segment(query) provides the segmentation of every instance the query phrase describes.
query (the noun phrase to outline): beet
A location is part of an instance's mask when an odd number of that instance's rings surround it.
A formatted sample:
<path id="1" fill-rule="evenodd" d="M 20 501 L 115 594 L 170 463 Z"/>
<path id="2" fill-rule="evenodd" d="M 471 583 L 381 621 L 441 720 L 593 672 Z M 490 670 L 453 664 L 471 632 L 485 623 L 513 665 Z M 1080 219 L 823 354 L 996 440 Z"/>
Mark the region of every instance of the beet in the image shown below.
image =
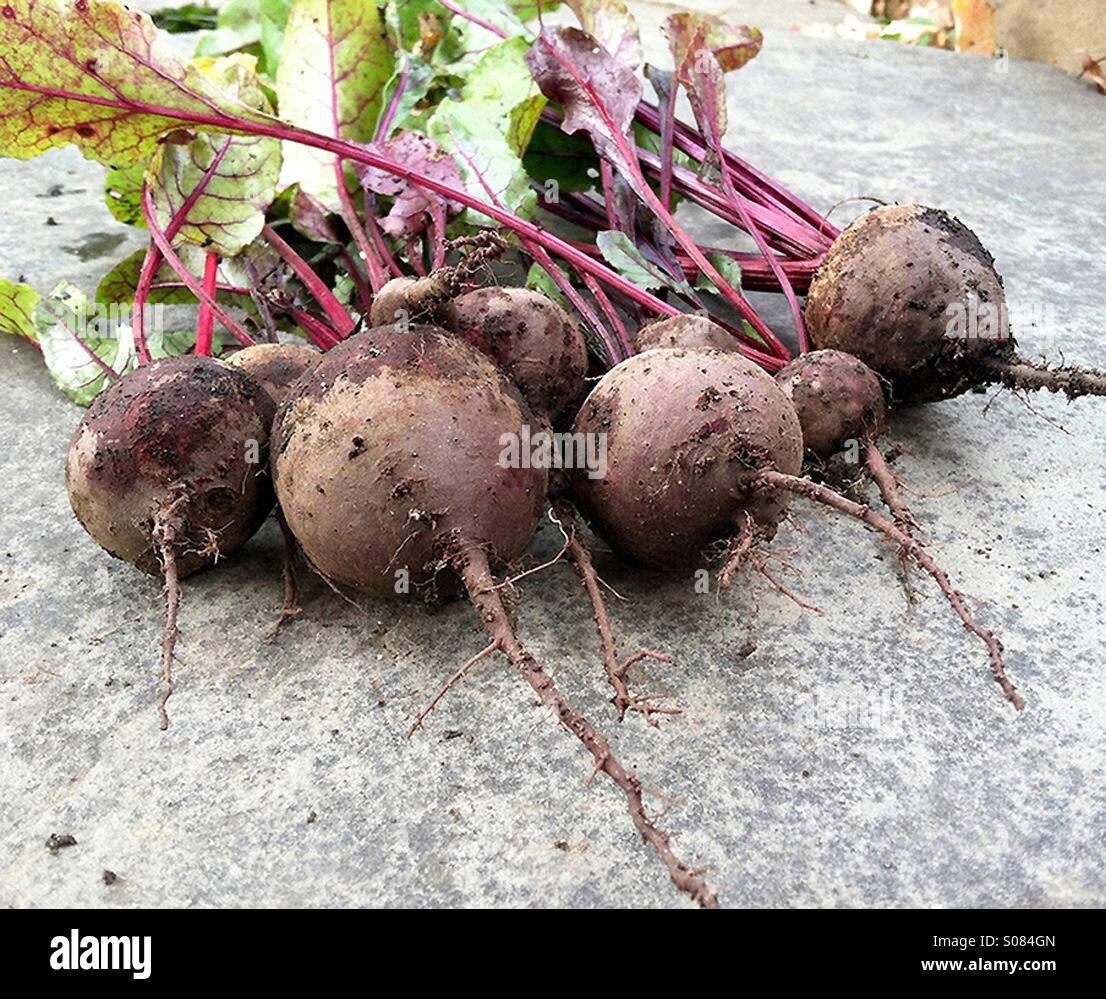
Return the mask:
<path id="1" fill-rule="evenodd" d="M 722 327 L 703 316 L 691 314 L 682 314 L 655 321 L 642 327 L 634 340 L 640 353 L 652 349 L 717 349 L 727 351 L 740 351 L 740 342 Z"/>
<path id="2" fill-rule="evenodd" d="M 776 382 L 791 400 L 799 419 L 807 452 L 822 462 L 842 450 L 849 441 L 863 442 L 876 439 L 885 431 L 886 409 L 881 382 L 873 371 L 855 356 L 834 350 L 819 350 L 797 357 L 775 375 Z"/>
<path id="3" fill-rule="evenodd" d="M 773 490 L 748 491 L 739 486 L 741 475 L 759 468 L 774 468 L 793 475 L 800 471 L 803 453 L 801 428 L 792 405 L 770 376 L 738 352 L 683 350 L 651 350 L 624 361 L 609 372 L 586 398 L 573 428 L 576 433 L 607 435 L 607 475 L 602 479 L 576 473 L 573 484 L 584 509 L 619 552 L 647 566 L 678 572 L 703 565 L 712 549 L 738 533 L 750 518 L 765 538 L 772 536 L 787 507 L 787 491 Z"/>
<path id="4" fill-rule="evenodd" d="M 185 356 L 161 360 L 137 368 L 97 396 L 75 432 L 68 454 L 66 478 L 72 508 L 82 526 L 106 551 L 148 573 L 165 576 L 166 616 L 162 645 L 162 692 L 158 707 L 162 730 L 169 726 L 165 706 L 172 691 L 171 673 L 179 598 L 179 580 L 240 548 L 261 526 L 274 502 L 267 469 L 269 434 L 275 410 L 268 393 L 246 372 L 208 357 Z"/>
<path id="5" fill-rule="evenodd" d="M 435 325 L 452 330 L 455 324 L 451 299 L 460 287 L 452 269 L 443 269 L 425 278 L 399 277 L 391 280 L 374 296 L 369 315 L 369 322 L 374 328 L 389 325 L 427 324 Z"/>
<path id="6" fill-rule="evenodd" d="M 268 437 L 275 407 L 258 383 L 244 372 L 207 357 L 182 356 L 143 365 L 122 378 L 95 399 L 76 430 L 69 451 L 66 479 L 72 508 L 83 527 L 106 551 L 150 574 L 161 574 L 162 553 L 153 535 L 157 525 L 169 517 L 179 523 L 174 544 L 178 574 L 182 578 L 241 547 L 257 530 L 272 507 L 272 494 L 266 469 Z"/>
<path id="7" fill-rule="evenodd" d="M 405 571 L 413 590 L 449 589 L 462 584 L 492 642 L 457 669 L 431 703 L 430 707 L 476 663 L 492 652 L 501 651 L 538 697 L 591 753 L 596 773 L 605 772 L 622 791 L 636 829 L 655 849 L 676 885 L 705 907 L 719 904 L 699 874 L 680 862 L 645 810 L 639 778 L 620 763 L 611 746 L 571 704 L 521 642 L 490 567 L 514 561 L 526 547 L 545 508 L 548 477 L 544 469 L 503 466 L 504 437 L 523 434 L 531 416 L 518 391 L 484 355 L 463 340 L 429 326 L 372 328 L 331 349 L 294 387 L 273 428 L 273 466 L 277 494 L 291 528 L 312 565 L 329 580 L 382 596 L 400 596 L 396 575 Z M 420 727 L 425 710 L 410 730 Z"/>
<path id="8" fill-rule="evenodd" d="M 947 213 L 917 205 L 881 207 L 865 215 L 841 233 L 815 275 L 806 301 L 806 318 L 813 346 L 850 352 L 891 382 L 896 399 L 923 401 L 952 396 L 990 380 L 982 363 L 987 358 L 1010 358 L 1014 350 L 1007 321 L 1004 290 L 993 259 L 971 230 Z M 949 337 L 950 306 L 970 309 L 972 300 L 996 310 L 999 340 Z"/>
<path id="9" fill-rule="evenodd" d="M 397 596 L 397 570 L 407 570 L 411 592 L 457 587 L 449 561 L 463 548 L 486 549 L 493 565 L 512 562 L 526 549 L 544 508 L 548 479 L 545 469 L 502 467 L 503 434 L 520 435 L 533 418 L 516 390 L 486 358 L 469 345 L 437 328 L 381 326 L 358 334 L 331 350 L 295 385 L 273 428 L 274 479 L 283 514 L 311 564 L 326 578 L 378 596 Z"/>
<path id="10" fill-rule="evenodd" d="M 1096 371 L 1053 369 L 1019 358 L 1009 327 L 1003 285 L 991 255 L 968 227 L 948 213 L 918 205 L 881 207 L 858 219 L 837 238 L 815 275 L 806 300 L 806 319 L 813 346 L 851 352 L 889 382 L 895 401 L 922 402 L 947 398 L 997 381 L 1013 388 L 1059 390 L 1071 397 L 1086 394 L 1106 394 L 1106 375 Z"/>
<path id="11" fill-rule="evenodd" d="M 774 380 L 740 354 L 709 350 L 653 350 L 633 357 L 612 369 L 588 396 L 577 419 L 575 432 L 607 435 L 607 475 L 596 479 L 577 471 L 572 482 L 584 508 L 617 551 L 648 566 L 666 570 L 688 570 L 713 561 L 721 563 L 720 584 L 725 587 L 736 570 L 751 562 L 785 593 L 757 556 L 757 547 L 773 537 L 792 493 L 802 495 L 863 522 L 897 545 L 902 555 L 931 575 L 966 628 L 987 644 L 994 679 L 1017 708 L 1025 704 L 1006 676 L 1002 645 L 992 632 L 978 625 L 946 574 L 927 551 L 906 529 L 821 483 L 799 475 L 803 455 L 802 429 L 790 401 Z"/>
<path id="12" fill-rule="evenodd" d="M 306 370 L 317 362 L 321 355 L 317 350 L 302 344 L 288 343 L 261 343 L 237 351 L 226 359 L 226 363 L 247 371 L 266 391 L 277 408 L 283 403 L 291 386 Z"/>
<path id="13" fill-rule="evenodd" d="M 459 335 L 493 360 L 517 385 L 533 410 L 553 424 L 576 405 L 584 394 L 588 363 L 586 343 L 575 322 L 558 304 L 538 292 L 524 288 L 491 286 L 471 291 L 454 300 L 456 330 Z"/>

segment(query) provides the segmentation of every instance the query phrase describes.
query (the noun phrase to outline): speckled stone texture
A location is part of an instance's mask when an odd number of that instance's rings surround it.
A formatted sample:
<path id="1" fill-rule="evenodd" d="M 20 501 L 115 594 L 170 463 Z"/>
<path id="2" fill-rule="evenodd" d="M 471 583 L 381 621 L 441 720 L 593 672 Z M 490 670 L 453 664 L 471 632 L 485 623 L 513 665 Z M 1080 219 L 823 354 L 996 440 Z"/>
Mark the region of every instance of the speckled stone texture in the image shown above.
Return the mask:
<path id="1" fill-rule="evenodd" d="M 273 646 L 262 644 L 279 608 L 280 539 L 274 524 L 218 570 L 186 580 L 171 729 L 160 734 L 154 705 L 160 620 L 157 583 L 104 556 L 69 514 L 63 482 L 64 450 L 80 413 L 54 389 L 33 349 L 4 339 L 0 378 L 0 483 L 0 906 L 683 906 L 608 781 L 586 786 L 591 762 L 499 660 L 486 659 L 452 692 L 413 741 L 403 737 L 415 713 L 483 639 L 461 603 L 436 612 L 370 601 L 359 610 L 308 580 L 304 613 Z M 589 614 L 572 571 L 559 565 L 518 584 L 520 628 L 569 694 L 611 735 L 624 761 L 638 768 L 685 858 L 705 867 L 724 904 L 739 906 L 1090 906 L 1106 904 L 1104 768 L 1106 473 L 1103 403 L 1017 398 L 1002 393 L 990 405 L 979 395 L 895 414 L 888 437 L 906 450 L 898 465 L 939 554 L 986 623 L 1000 629 L 1029 708 L 1017 717 L 988 676 L 985 653 L 924 580 L 920 604 L 908 614 L 894 553 L 860 528 L 801 503 L 772 547 L 804 574 L 788 583 L 827 615 L 803 612 L 754 573 L 723 598 L 596 556 L 601 573 L 625 598 L 611 608 L 625 651 L 644 645 L 674 654 L 676 665 L 650 665 L 645 685 L 686 710 L 659 730 L 614 721 Z M 784 28 L 826 5 L 774 3 L 764 54 L 732 81 L 730 141 L 823 209 L 854 194 L 938 204 L 968 221 L 996 256 L 1023 348 L 1101 366 L 1106 253 L 1098 216 L 1106 195 L 1103 98 L 1054 69 L 1014 60 L 1004 76 L 985 60 L 886 44 L 807 38 Z M 116 255 L 141 244 L 100 207 L 102 170 L 67 150 L 27 164 L 1 161 L 0 272 L 47 288 L 65 276 L 88 288 Z M 78 844 L 51 856 L 43 845 L 52 832 L 73 834 Z M 547 524 L 534 558 L 553 555 L 561 538 Z M 766 299 L 777 329 L 788 324 L 782 300 Z M 665 59 L 658 35 L 648 33 L 652 58 Z"/>

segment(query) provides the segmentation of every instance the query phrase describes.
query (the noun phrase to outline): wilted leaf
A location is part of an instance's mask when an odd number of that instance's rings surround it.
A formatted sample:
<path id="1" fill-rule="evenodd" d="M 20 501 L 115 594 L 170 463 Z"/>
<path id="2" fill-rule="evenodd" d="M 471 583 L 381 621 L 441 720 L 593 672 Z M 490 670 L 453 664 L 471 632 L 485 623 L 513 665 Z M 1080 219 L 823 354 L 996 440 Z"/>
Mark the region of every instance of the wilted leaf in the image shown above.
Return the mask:
<path id="1" fill-rule="evenodd" d="M 705 33 L 705 42 L 717 60 L 724 73 L 741 68 L 759 53 L 763 44 L 763 36 L 759 29 L 746 25 L 732 24 L 719 18 L 703 14 L 678 13 L 666 18 L 666 36 L 671 40 L 672 34 L 690 34 L 694 29 L 691 24 L 699 25 Z"/>
<path id="2" fill-rule="evenodd" d="M 417 235 L 427 228 L 431 204 L 442 201 L 438 196 L 424 190 L 391 173 L 372 167 L 363 167 L 358 170 L 362 185 L 367 191 L 395 199 L 389 214 L 380 221 L 381 228 L 392 236 Z M 371 150 L 421 174 L 460 189 L 465 186 L 458 165 L 432 138 L 413 132 L 401 132 L 385 143 L 372 143 Z M 450 202 L 448 210 L 453 214 L 460 210 L 461 205 Z"/>
<path id="3" fill-rule="evenodd" d="M 32 287 L 0 278 L 0 332 L 16 335 L 32 341 L 37 340 L 37 330 L 34 320 L 34 311 L 40 299 L 39 295 Z"/>
<path id="4" fill-rule="evenodd" d="M 372 141 L 381 109 L 384 89 L 393 73 L 394 61 L 376 4 L 358 0 L 294 0 L 285 32 L 283 53 L 276 80 L 280 116 L 286 121 L 325 135 L 365 143 Z M 281 187 L 296 183 L 333 212 L 340 209 L 335 155 L 296 143 L 285 143 Z"/>
<path id="5" fill-rule="evenodd" d="M 209 116 L 220 111 L 244 117 L 256 116 L 222 95 L 198 70 L 182 61 L 172 45 L 161 36 L 146 14 L 103 0 L 5 0 L 0 30 L 0 154 L 26 160 L 56 147 L 74 144 L 88 157 L 111 166 L 124 166 L 144 162 L 156 151 L 158 138 L 172 129 L 189 127 L 188 114 Z"/>
<path id="6" fill-rule="evenodd" d="M 223 256 L 234 256 L 258 237 L 265 223 L 265 213 L 274 198 L 281 165 L 281 144 L 277 139 L 253 135 L 231 136 L 214 133 L 200 133 L 186 145 L 163 142 L 150 168 L 150 193 L 157 219 L 163 231 L 190 204 L 174 239 L 174 244 L 190 243 L 218 251 Z M 202 59 L 196 63 L 221 89 L 252 109 L 267 112 L 269 108 L 256 76 L 254 57 L 244 54 L 237 54 L 216 60 Z M 207 180 L 197 198 L 193 194 Z"/>
<path id="7" fill-rule="evenodd" d="M 728 125 L 725 92 L 725 78 L 722 68 L 709 43 L 709 26 L 704 19 L 688 14 L 675 14 L 664 21 L 664 32 L 674 59 L 676 78 L 686 91 L 699 127 L 707 135 L 719 141 L 724 135 Z"/>
<path id="8" fill-rule="evenodd" d="M 331 214 L 318 200 L 295 185 L 291 190 L 289 205 L 289 218 L 296 230 L 313 241 L 331 243 L 342 243 L 330 220 Z"/>
<path id="9" fill-rule="evenodd" d="M 616 61 L 636 72 L 641 67 L 643 55 L 637 23 L 622 0 L 566 0 L 566 4 L 572 9 L 584 31 L 593 36 Z"/>
<path id="10" fill-rule="evenodd" d="M 564 115 L 561 128 L 569 135 L 583 130 L 589 134 L 596 149 L 626 175 L 632 170 L 619 148 L 619 141 L 626 135 L 642 93 L 642 84 L 635 72 L 618 63 L 590 34 L 572 27 L 546 28 L 527 54 L 527 63 L 545 97 L 562 105 Z"/>
<path id="11" fill-rule="evenodd" d="M 995 9 L 987 0 L 953 0 L 952 6 L 956 29 L 956 51 L 974 53 L 990 57 L 994 56 L 997 48 L 995 36 Z"/>

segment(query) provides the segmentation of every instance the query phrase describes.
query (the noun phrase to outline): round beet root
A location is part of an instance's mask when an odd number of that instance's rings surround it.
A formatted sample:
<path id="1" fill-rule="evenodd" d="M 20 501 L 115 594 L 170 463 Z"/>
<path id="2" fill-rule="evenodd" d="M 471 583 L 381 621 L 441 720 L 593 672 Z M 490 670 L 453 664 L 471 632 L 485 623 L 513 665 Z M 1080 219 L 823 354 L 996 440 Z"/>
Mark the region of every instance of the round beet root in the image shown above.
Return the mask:
<path id="1" fill-rule="evenodd" d="M 739 351 L 739 341 L 723 328 L 703 316 L 685 314 L 670 317 L 650 323 L 642 327 L 635 338 L 637 348 L 641 352 L 653 349 L 718 349 L 726 351 Z"/>
<path id="2" fill-rule="evenodd" d="M 891 383 L 895 400 L 924 401 L 946 398 L 995 380 L 991 362 L 1008 362 L 1016 348 L 1009 332 L 1002 281 L 996 271 L 992 257 L 969 228 L 945 212 L 916 205 L 880 207 L 857 220 L 837 239 L 814 277 L 807 297 L 806 318 L 813 345 L 852 353 Z"/>
<path id="3" fill-rule="evenodd" d="M 370 310 L 369 321 L 373 328 L 388 325 L 430 324 L 452 330 L 456 324 L 451 299 L 461 286 L 461 276 L 455 268 L 443 268 L 424 278 L 400 277 L 388 281 L 374 297 Z"/>
<path id="4" fill-rule="evenodd" d="M 493 564 L 514 561 L 527 547 L 544 508 L 549 477 L 543 468 L 519 467 L 530 463 L 504 460 L 505 439 L 523 440 L 532 416 L 518 392 L 488 359 L 462 340 L 429 326 L 385 327 L 366 330 L 329 351 L 293 388 L 273 428 L 274 481 L 281 509 L 310 563 L 328 579 L 379 596 L 400 596 L 429 587 L 453 589 L 458 583 L 451 563 L 461 549 L 483 550 Z"/>
<path id="5" fill-rule="evenodd" d="M 775 375 L 776 381 L 791 400 L 799 419 L 806 451 L 823 461 L 842 450 L 848 441 L 873 440 L 881 436 L 885 428 L 886 407 L 881 383 L 873 371 L 855 356 L 834 350 L 819 350 L 797 357 Z"/>
<path id="6" fill-rule="evenodd" d="M 95 399 L 74 434 L 68 455 L 67 482 L 71 505 L 82 526 L 105 550 L 150 574 L 160 574 L 164 544 L 171 543 L 177 576 L 183 577 L 238 549 L 257 531 L 273 505 L 267 466 L 267 447 L 275 408 L 264 389 L 248 374 L 209 357 L 184 356 L 166 359 L 136 368 Z"/>
<path id="7" fill-rule="evenodd" d="M 787 491 L 768 488 L 751 490 L 743 485 L 757 469 L 774 469 L 792 476 L 801 470 L 803 450 L 801 429 L 793 407 L 771 377 L 739 353 L 710 350 L 654 350 L 639 354 L 613 368 L 586 398 L 575 423 L 575 433 L 606 435 L 606 475 L 594 479 L 578 470 L 573 478 L 577 495 L 599 529 L 620 552 L 645 565 L 666 570 L 684 570 L 704 565 L 709 549 L 745 529 L 751 521 L 762 537 L 771 538 L 787 507 Z"/>
<path id="8" fill-rule="evenodd" d="M 266 390 L 276 407 L 282 404 L 291 386 L 306 370 L 317 362 L 321 355 L 319 351 L 305 345 L 290 343 L 261 343 L 236 351 L 225 362 L 246 371 Z"/>
<path id="9" fill-rule="evenodd" d="M 586 344 L 575 322 L 561 307 L 544 295 L 525 288 L 492 286 L 478 289 L 454 299 L 457 333 L 491 359 L 512 379 L 535 412 L 553 423 L 572 409 L 584 393 L 588 362 Z"/>

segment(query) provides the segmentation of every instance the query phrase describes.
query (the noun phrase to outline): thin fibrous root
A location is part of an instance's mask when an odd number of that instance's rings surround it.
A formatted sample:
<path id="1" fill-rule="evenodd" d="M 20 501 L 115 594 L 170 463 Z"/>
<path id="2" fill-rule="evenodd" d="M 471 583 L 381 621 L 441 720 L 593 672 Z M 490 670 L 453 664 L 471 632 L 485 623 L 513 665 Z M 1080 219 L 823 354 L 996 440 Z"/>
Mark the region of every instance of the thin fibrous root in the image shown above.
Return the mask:
<path id="1" fill-rule="evenodd" d="M 772 470 L 765 470 L 751 474 L 750 487 L 754 489 L 760 486 L 791 491 L 858 519 L 896 543 L 915 563 L 936 581 L 941 591 L 964 624 L 965 629 L 979 637 L 987 646 L 993 678 L 999 685 L 1005 697 L 1018 710 L 1023 710 L 1025 702 L 1006 675 L 1002 644 L 993 632 L 980 626 L 974 619 L 946 573 L 916 539 L 889 520 L 867 507 L 851 500 L 821 483 Z"/>
<path id="2" fill-rule="evenodd" d="M 746 514 L 746 519 L 739 532 L 730 544 L 725 554 L 725 561 L 718 575 L 720 589 L 729 589 L 733 577 L 745 564 L 752 554 L 759 540 L 760 536 L 752 517 Z"/>
<path id="3" fill-rule="evenodd" d="M 682 713 L 681 709 L 666 707 L 655 702 L 658 695 L 637 696 L 630 691 L 626 676 L 630 667 L 646 659 L 668 663 L 673 662 L 670 657 L 643 648 L 620 664 L 618 660 L 617 645 L 601 591 L 599 578 L 592 561 L 590 550 L 583 539 L 579 521 L 572 506 L 561 499 L 552 506 L 551 516 L 558 524 L 566 539 L 566 546 L 591 603 L 594 620 L 601 644 L 608 681 L 614 692 L 612 699 L 619 722 L 623 720 L 627 711 L 640 713 L 649 725 L 659 727 L 656 715 L 673 715 Z"/>
<path id="4" fill-rule="evenodd" d="M 470 237 L 461 237 L 448 244 L 451 249 L 467 246 L 471 248 L 457 264 L 439 268 L 423 280 L 420 300 L 422 305 L 444 302 L 461 294 L 465 291 L 469 281 L 492 261 L 502 255 L 509 246 L 497 233 L 486 231 Z"/>
<path id="5" fill-rule="evenodd" d="M 165 616 L 162 639 L 161 678 L 161 692 L 158 702 L 159 722 L 161 731 L 167 730 L 169 723 L 166 706 L 173 692 L 172 679 L 172 665 L 175 646 L 179 633 L 177 622 L 180 598 L 177 558 L 174 546 L 177 534 L 172 511 L 155 526 L 154 538 L 159 546 L 163 569 L 165 605 Z"/>
<path id="6" fill-rule="evenodd" d="M 278 509 L 277 518 L 282 532 L 283 544 L 282 576 L 283 588 L 282 609 L 277 622 L 265 640 L 270 643 L 274 642 L 285 624 L 302 616 L 302 610 L 298 604 L 298 588 L 295 567 L 295 556 L 298 544 L 282 513 Z"/>
<path id="7" fill-rule="evenodd" d="M 467 674 L 467 672 L 481 660 L 499 648 L 498 642 L 493 641 L 478 653 L 465 662 L 446 682 L 419 714 L 406 734 L 407 739 L 411 738 L 417 729 L 422 727 L 425 719 L 433 710 L 446 693 Z"/>
<path id="8" fill-rule="evenodd" d="M 1054 393 L 1063 392 L 1070 400 L 1086 395 L 1106 396 L 1106 373 L 1097 370 L 1072 367 L 1049 368 L 1046 364 L 1034 362 L 1024 358 L 1014 358 L 1010 360 L 992 358 L 982 361 L 985 368 L 996 380 L 1009 388 L 1029 391 L 1044 389 Z"/>
<path id="9" fill-rule="evenodd" d="M 578 738 L 592 755 L 597 772 L 605 772 L 625 794 L 632 821 L 642 836 L 656 851 L 676 887 L 704 908 L 719 908 L 718 899 L 705 882 L 683 863 L 672 850 L 669 835 L 656 827 L 645 809 L 640 779 L 620 763 L 608 742 L 571 704 L 557 687 L 553 679 L 534 658 L 518 638 L 491 574 L 486 554 L 478 548 L 467 547 L 458 551 L 454 559 L 456 569 L 461 576 L 482 624 L 498 647 L 528 683 L 543 704 L 552 710 L 562 725 Z"/>

